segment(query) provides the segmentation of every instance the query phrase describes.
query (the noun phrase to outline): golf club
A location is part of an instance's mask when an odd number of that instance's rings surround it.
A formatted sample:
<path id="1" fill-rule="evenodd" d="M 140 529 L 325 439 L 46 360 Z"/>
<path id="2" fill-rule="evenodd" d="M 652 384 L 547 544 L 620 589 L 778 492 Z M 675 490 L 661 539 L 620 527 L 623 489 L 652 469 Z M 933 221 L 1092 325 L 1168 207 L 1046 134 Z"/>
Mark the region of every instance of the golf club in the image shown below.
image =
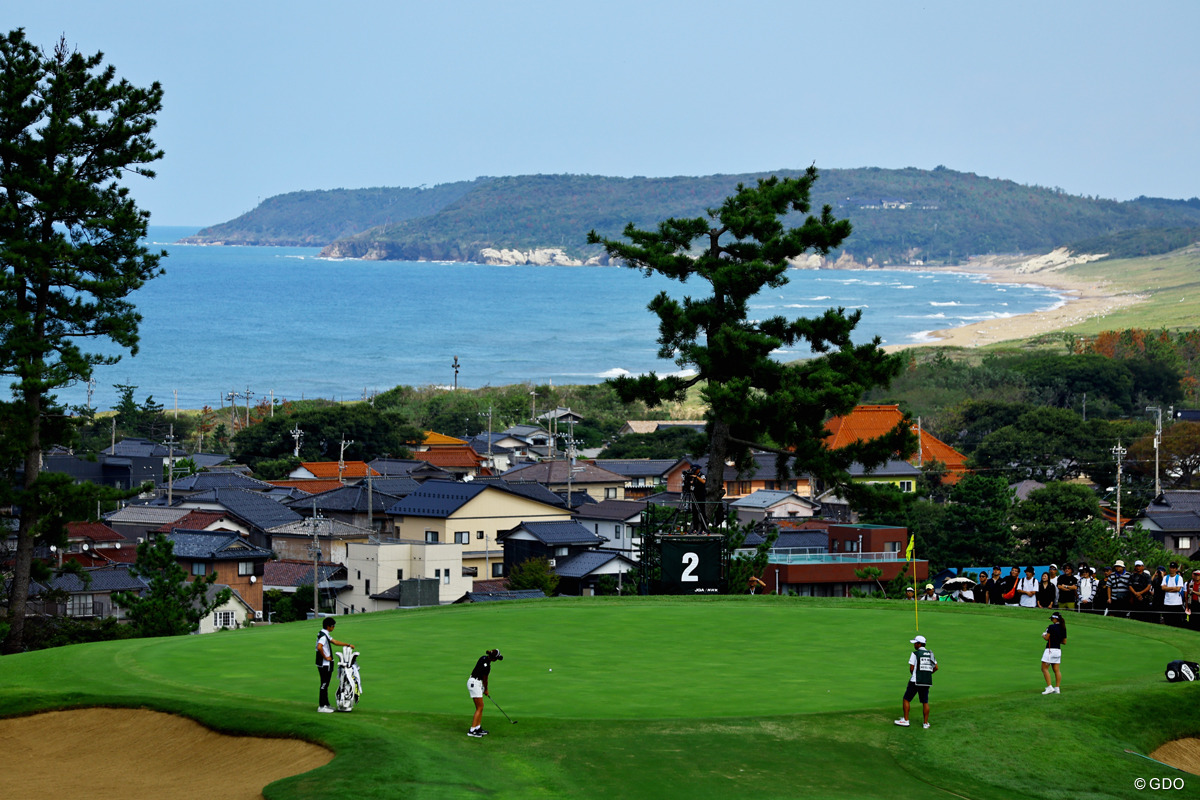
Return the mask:
<path id="1" fill-rule="evenodd" d="M 489 694 L 488 696 L 492 701 L 496 708 L 500 710 L 503 715 L 508 719 L 511 724 L 517 724 L 517 721 L 511 718 L 499 705 Z"/>

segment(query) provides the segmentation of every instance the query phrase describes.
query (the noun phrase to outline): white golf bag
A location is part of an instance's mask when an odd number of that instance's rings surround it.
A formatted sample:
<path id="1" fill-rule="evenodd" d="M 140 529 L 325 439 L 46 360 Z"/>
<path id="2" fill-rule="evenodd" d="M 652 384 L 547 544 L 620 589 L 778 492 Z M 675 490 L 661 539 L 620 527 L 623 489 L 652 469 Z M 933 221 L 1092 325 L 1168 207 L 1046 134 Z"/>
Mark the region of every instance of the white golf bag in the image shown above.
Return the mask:
<path id="1" fill-rule="evenodd" d="M 348 712 L 353 710 L 362 693 L 362 688 L 358 662 L 359 653 L 347 645 L 337 655 L 339 662 L 338 668 L 339 680 L 336 692 L 336 710 L 344 712 Z"/>

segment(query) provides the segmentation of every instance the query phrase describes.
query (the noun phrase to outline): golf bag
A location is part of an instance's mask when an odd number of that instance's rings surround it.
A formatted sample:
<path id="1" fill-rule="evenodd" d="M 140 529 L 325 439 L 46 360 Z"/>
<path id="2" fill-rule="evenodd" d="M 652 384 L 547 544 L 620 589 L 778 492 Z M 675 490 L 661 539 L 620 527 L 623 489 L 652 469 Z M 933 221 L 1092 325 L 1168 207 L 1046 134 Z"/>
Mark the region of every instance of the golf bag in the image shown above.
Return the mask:
<path id="1" fill-rule="evenodd" d="M 353 710 L 362 693 L 362 688 L 358 660 L 359 653 L 347 645 L 337 654 L 339 661 L 338 669 L 339 679 L 336 695 L 336 710 L 344 712 L 348 712 Z"/>
<path id="2" fill-rule="evenodd" d="M 1166 668 L 1165 673 L 1166 679 L 1170 682 L 1195 681 L 1200 674 L 1200 665 L 1195 662 L 1181 660 L 1177 660 L 1169 663 Z"/>

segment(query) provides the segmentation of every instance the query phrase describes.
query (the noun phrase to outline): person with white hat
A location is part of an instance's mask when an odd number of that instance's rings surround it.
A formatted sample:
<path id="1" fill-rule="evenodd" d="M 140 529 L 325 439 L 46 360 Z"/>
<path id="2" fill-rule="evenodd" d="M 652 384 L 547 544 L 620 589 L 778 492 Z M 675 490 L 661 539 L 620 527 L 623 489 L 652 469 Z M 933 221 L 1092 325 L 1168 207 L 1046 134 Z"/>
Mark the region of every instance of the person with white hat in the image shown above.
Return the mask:
<path id="1" fill-rule="evenodd" d="M 930 728 L 928 694 L 931 686 L 933 673 L 938 670 L 938 665 L 933 653 L 926 646 L 927 642 L 924 636 L 918 635 L 909 642 L 913 645 L 913 651 L 909 659 L 910 678 L 902 702 L 903 717 L 894 721 L 895 726 L 909 727 L 910 702 L 914 697 L 919 696 L 923 711 L 923 728 Z"/>
<path id="2" fill-rule="evenodd" d="M 934 590 L 934 587 L 932 583 L 927 583 L 924 588 L 924 593 L 920 596 L 919 600 L 924 601 L 937 601 L 938 598 Z"/>
<path id="3" fill-rule="evenodd" d="M 1127 616 L 1129 608 L 1129 587 L 1131 575 L 1126 570 L 1124 560 L 1116 560 L 1114 564 L 1112 573 L 1108 580 L 1109 592 L 1109 612 L 1113 615 Z"/>

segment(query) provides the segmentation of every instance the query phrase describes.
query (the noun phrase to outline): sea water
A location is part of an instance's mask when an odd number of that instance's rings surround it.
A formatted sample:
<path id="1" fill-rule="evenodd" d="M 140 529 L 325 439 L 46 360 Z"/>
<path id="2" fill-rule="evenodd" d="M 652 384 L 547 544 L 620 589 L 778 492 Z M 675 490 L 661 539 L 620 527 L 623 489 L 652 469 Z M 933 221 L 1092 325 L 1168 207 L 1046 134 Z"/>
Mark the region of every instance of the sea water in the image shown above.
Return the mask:
<path id="1" fill-rule="evenodd" d="M 677 364 L 657 358 L 657 319 L 645 306 L 662 290 L 676 297 L 706 295 L 702 282 L 683 284 L 622 267 L 532 267 L 430 262 L 377 262 L 321 259 L 315 248 L 188 246 L 173 244 L 195 228 L 151 228 L 149 240 L 155 249 L 166 249 L 165 274 L 150 281 L 131 297 L 142 317 L 138 354 L 95 369 L 91 406 L 108 410 L 117 397 L 114 384 L 134 385 L 138 403 L 150 395 L 169 409 L 227 405 L 230 393 L 251 394 L 251 400 L 321 398 L 350 401 L 399 385 L 453 385 L 455 380 L 464 388 L 517 383 L 595 383 L 617 374 L 679 371 Z M 791 270 L 787 286 L 765 290 L 750 303 L 752 318 L 816 316 L 831 306 L 863 311 L 854 341 L 880 337 L 885 344 L 911 343 L 928 337 L 929 331 L 1051 308 L 1063 301 L 1051 291 L 1037 287 L 985 283 L 979 276 L 903 270 Z M 80 383 L 58 393 L 64 403 L 87 403 L 88 387 Z M 776 352 L 779 359 L 803 358 L 807 350 Z"/>

